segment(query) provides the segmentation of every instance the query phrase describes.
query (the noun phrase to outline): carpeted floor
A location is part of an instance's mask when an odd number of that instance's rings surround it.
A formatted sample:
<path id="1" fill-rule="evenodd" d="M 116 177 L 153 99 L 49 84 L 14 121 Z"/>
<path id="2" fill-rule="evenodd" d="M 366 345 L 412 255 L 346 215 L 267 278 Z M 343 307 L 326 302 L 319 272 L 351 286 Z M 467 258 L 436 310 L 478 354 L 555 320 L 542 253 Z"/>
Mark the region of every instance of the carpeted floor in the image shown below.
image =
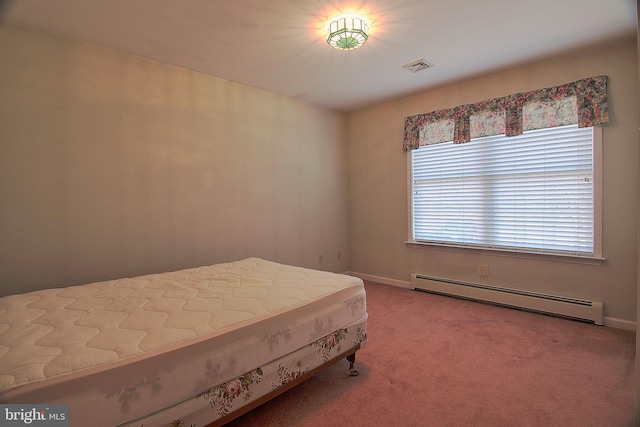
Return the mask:
<path id="1" fill-rule="evenodd" d="M 369 344 L 357 354 L 356 365 L 360 372 L 358 377 L 348 377 L 348 362 L 340 362 L 286 393 L 232 422 L 230 426 L 490 426 L 626 427 L 632 425 L 634 392 L 635 333 L 485 304 L 366 282 L 369 318 L 368 323 Z"/>

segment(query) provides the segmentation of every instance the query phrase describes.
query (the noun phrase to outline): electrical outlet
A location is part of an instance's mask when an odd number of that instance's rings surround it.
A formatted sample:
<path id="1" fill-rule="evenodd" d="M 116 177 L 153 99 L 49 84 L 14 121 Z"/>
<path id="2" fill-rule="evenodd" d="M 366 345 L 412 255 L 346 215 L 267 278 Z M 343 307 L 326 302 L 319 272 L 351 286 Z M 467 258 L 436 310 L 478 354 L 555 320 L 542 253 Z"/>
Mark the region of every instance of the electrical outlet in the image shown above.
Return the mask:
<path id="1" fill-rule="evenodd" d="M 339 250 L 337 252 L 337 259 L 340 260 L 342 259 L 342 252 L 343 251 Z"/>
<path id="2" fill-rule="evenodd" d="M 483 264 L 481 265 L 480 266 L 480 273 L 481 277 L 489 277 L 489 267 L 487 264 Z"/>
<path id="3" fill-rule="evenodd" d="M 323 256 L 324 255 L 320 254 L 318 256 L 318 263 L 321 264 L 323 263 Z"/>

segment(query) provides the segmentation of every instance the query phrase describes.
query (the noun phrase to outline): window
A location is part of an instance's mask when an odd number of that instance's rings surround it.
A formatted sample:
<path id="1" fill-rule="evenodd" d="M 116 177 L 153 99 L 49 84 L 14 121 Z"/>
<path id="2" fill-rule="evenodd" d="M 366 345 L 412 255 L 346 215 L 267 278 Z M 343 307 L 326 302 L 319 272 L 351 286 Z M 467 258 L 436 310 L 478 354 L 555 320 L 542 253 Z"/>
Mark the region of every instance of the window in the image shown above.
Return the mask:
<path id="1" fill-rule="evenodd" d="M 422 146 L 411 151 L 410 159 L 411 189 L 410 205 L 411 223 L 411 240 L 417 242 L 512 251 L 589 257 L 600 256 L 600 172 L 599 168 L 600 128 L 569 125 L 527 131 L 511 138 L 500 135 L 476 138 L 465 144 L 442 143 Z"/>

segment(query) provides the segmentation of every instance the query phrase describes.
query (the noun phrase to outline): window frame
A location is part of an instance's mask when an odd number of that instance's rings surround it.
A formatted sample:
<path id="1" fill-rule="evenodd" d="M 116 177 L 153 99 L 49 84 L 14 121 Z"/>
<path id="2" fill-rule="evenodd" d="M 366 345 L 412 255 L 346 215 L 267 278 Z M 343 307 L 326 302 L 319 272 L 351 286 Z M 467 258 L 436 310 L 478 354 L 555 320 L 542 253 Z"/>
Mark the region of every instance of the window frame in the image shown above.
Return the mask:
<path id="1" fill-rule="evenodd" d="M 566 254 L 548 253 L 533 250 L 485 247 L 451 243 L 417 241 L 413 240 L 413 205 L 412 150 L 406 151 L 407 171 L 407 237 L 405 244 L 411 247 L 429 247 L 441 250 L 483 254 L 491 253 L 493 255 L 567 262 L 598 265 L 604 262 L 602 240 L 602 189 L 603 176 L 602 169 L 602 126 L 593 126 L 593 209 L 593 255 Z"/>

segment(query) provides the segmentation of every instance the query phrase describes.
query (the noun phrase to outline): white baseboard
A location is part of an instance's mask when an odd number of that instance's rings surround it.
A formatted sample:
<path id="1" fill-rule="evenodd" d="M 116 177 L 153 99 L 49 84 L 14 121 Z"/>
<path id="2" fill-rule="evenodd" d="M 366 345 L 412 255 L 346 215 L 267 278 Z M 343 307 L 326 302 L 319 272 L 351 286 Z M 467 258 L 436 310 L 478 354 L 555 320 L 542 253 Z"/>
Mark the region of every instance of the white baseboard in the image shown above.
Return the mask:
<path id="1" fill-rule="evenodd" d="M 400 287 L 410 289 L 414 289 L 410 281 L 404 281 L 357 272 L 349 271 L 344 273 L 353 276 L 358 277 L 363 280 L 372 281 L 378 283 Z M 604 316 L 604 326 L 619 329 L 631 331 L 636 331 L 637 326 L 637 322 L 630 321 L 622 319 Z"/>
<path id="2" fill-rule="evenodd" d="M 352 276 L 358 277 L 363 280 L 372 281 L 378 283 L 384 284 L 401 287 L 403 288 L 412 289 L 412 285 L 410 281 L 404 281 L 393 279 L 377 276 L 361 273 L 349 271 L 351 272 L 346 273 Z"/>
<path id="3" fill-rule="evenodd" d="M 637 322 L 634 322 L 622 319 L 609 317 L 605 316 L 604 319 L 604 326 L 631 331 L 636 331 L 637 327 Z"/>

